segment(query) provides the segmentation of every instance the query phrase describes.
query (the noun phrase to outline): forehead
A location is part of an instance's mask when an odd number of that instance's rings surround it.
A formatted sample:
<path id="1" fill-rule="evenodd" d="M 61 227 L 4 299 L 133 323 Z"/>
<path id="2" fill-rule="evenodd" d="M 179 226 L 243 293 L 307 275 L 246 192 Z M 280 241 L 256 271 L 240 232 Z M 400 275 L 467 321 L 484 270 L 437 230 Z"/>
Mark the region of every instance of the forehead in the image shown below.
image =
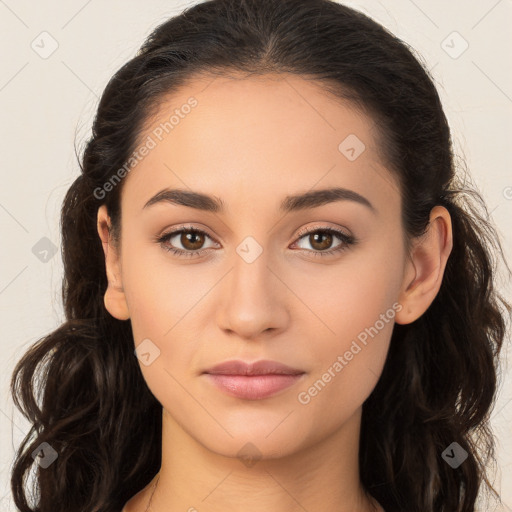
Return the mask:
<path id="1" fill-rule="evenodd" d="M 236 186 L 236 192 L 255 201 L 264 201 L 269 194 L 312 189 L 316 182 L 326 186 L 337 185 L 355 189 L 362 194 L 382 180 L 396 190 L 396 184 L 379 159 L 376 127 L 372 118 L 355 109 L 352 104 L 334 97 L 316 82 L 291 74 L 270 74 L 261 76 L 197 77 L 162 99 L 156 112 L 146 123 L 139 137 L 138 147 L 148 146 L 126 178 L 124 195 L 129 195 L 129 203 L 142 208 L 148 197 L 164 187 L 174 186 L 206 191 L 229 200 L 230 191 Z"/>

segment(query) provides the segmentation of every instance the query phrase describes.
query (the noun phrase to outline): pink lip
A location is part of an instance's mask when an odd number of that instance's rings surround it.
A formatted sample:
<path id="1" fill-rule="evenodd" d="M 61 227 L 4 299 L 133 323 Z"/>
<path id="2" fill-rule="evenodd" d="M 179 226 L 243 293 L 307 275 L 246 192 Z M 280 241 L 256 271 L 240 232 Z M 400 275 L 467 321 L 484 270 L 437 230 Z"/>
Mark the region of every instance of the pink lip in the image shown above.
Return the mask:
<path id="1" fill-rule="evenodd" d="M 240 398 L 252 400 L 267 398 L 292 385 L 303 376 L 305 372 L 274 361 L 261 360 L 254 363 L 248 363 L 238 360 L 223 362 L 204 372 L 212 383 L 227 394 Z"/>

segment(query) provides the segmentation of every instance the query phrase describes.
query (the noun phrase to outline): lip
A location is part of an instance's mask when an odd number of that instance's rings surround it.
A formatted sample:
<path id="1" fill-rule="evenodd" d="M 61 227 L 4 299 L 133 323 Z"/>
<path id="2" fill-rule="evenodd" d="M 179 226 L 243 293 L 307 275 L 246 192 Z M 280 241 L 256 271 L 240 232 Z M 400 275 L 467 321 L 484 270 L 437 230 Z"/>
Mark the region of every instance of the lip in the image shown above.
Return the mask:
<path id="1" fill-rule="evenodd" d="M 303 371 L 272 360 L 260 360 L 252 363 L 239 360 L 229 360 L 231 361 L 226 361 L 204 371 L 204 373 L 212 374 L 233 375 L 240 375 L 244 376 L 253 375 L 267 375 L 271 374 L 284 375 L 296 375 L 306 373 Z"/>
<path id="2" fill-rule="evenodd" d="M 222 391 L 232 396 L 250 400 L 257 400 L 270 397 L 294 384 L 305 375 L 304 371 L 285 365 L 276 361 L 262 360 L 250 363 L 238 360 L 233 360 L 221 363 L 209 369 L 204 372 L 209 381 Z"/>

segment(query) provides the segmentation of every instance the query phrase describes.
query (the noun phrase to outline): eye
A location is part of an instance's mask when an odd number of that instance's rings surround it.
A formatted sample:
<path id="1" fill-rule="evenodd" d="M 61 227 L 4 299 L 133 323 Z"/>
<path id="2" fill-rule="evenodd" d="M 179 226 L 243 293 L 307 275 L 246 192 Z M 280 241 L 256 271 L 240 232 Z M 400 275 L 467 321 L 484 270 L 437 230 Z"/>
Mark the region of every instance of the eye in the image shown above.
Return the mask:
<path id="1" fill-rule="evenodd" d="M 357 242 L 352 235 L 347 234 L 340 230 L 329 227 L 316 227 L 303 230 L 299 234 L 299 241 L 305 238 L 309 244 L 310 243 L 314 250 L 305 249 L 306 251 L 311 253 L 315 256 L 327 256 L 345 250 Z M 342 242 L 333 249 L 330 248 L 336 237 Z"/>
<path id="2" fill-rule="evenodd" d="M 192 226 L 179 226 L 179 227 L 156 238 L 156 242 L 160 244 L 163 249 L 172 253 L 179 257 L 192 257 L 206 252 L 210 252 L 211 246 L 205 249 L 203 246 L 207 238 L 213 240 L 205 231 L 196 228 Z M 340 230 L 329 227 L 317 227 L 303 230 L 299 233 L 299 240 L 294 245 L 304 238 L 309 237 L 308 240 L 314 249 L 300 249 L 306 252 L 311 253 L 315 256 L 328 256 L 346 249 L 351 245 L 356 244 L 356 239 Z M 330 248 L 336 237 L 342 242 L 333 249 Z M 180 244 L 182 248 L 175 248 L 176 243 Z"/>
<path id="3" fill-rule="evenodd" d="M 190 257 L 205 252 L 204 248 L 200 250 L 206 238 L 211 238 L 205 231 L 189 226 L 180 226 L 179 228 L 163 235 L 157 238 L 157 242 L 166 250 L 180 257 Z M 180 243 L 183 249 L 173 247 L 175 243 Z M 175 239 L 173 243 L 169 244 L 173 239 Z"/>

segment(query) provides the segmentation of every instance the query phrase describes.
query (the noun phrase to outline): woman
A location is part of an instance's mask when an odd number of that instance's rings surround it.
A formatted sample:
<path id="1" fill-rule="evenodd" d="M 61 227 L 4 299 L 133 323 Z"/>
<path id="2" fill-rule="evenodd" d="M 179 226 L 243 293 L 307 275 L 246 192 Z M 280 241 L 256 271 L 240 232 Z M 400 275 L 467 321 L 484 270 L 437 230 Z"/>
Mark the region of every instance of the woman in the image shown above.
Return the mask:
<path id="1" fill-rule="evenodd" d="M 448 124 L 431 78 L 403 43 L 365 15 L 328 0 L 212 0 L 197 5 L 157 27 L 136 56 L 119 70 L 105 88 L 81 164 L 82 172 L 66 195 L 62 211 L 64 275 L 63 293 L 67 322 L 37 344 L 20 361 L 11 380 L 14 400 L 34 425 L 36 436 L 21 445 L 11 476 L 15 502 L 21 511 L 249 511 L 424 512 L 473 511 L 494 449 L 487 419 L 496 391 L 496 374 L 510 306 L 494 289 L 493 253 L 503 254 L 479 194 L 463 187 L 455 169 Z M 38 506 L 30 507 L 22 480 L 36 459 L 39 464 L 37 476 L 40 494 Z M 43 369 L 43 401 L 39 408 L 32 377 Z"/>

